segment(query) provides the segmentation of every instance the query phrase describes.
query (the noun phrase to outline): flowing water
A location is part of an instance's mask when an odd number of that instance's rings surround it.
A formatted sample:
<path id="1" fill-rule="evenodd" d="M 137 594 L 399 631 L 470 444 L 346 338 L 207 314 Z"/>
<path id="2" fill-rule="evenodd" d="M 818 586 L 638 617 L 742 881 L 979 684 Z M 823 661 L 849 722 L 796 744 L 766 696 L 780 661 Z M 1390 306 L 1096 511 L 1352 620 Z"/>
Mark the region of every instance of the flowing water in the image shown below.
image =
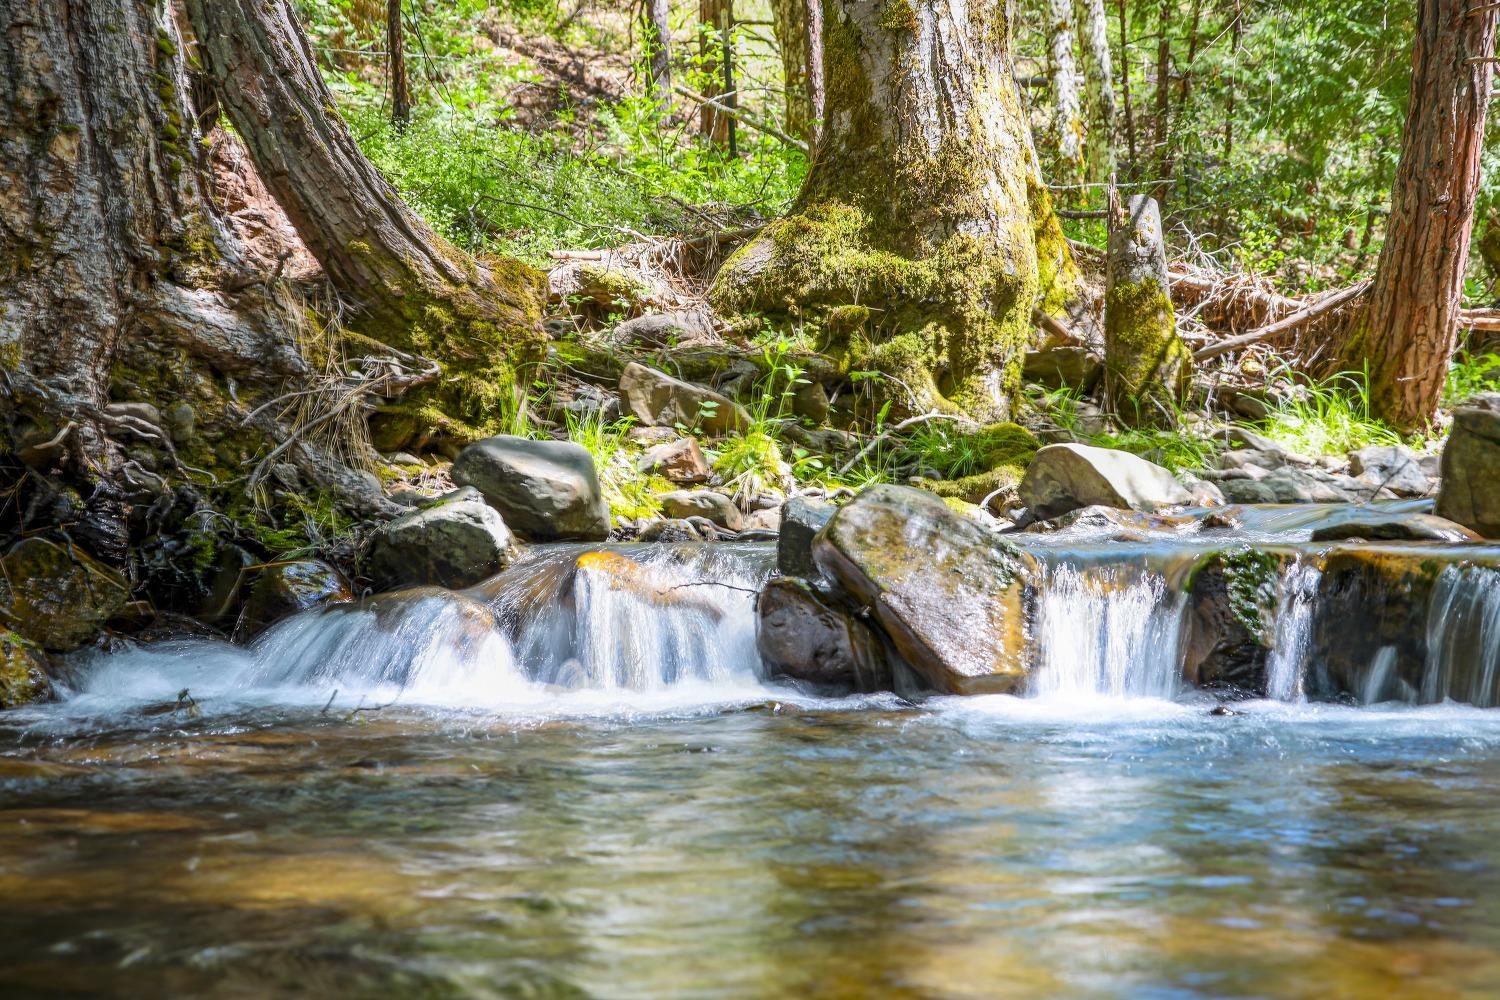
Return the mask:
<path id="1" fill-rule="evenodd" d="M 1433 584 L 1416 684 L 1375 662 L 1358 678 L 1372 707 L 1305 699 L 1327 617 L 1317 605 L 1319 556 L 1295 510 L 1247 526 L 1298 551 L 1277 580 L 1267 683 L 1277 698 L 1237 703 L 1230 715 L 1180 681 L 1186 614 L 1178 570 L 1203 547 L 1196 541 L 1027 540 L 1041 558 L 1032 688 L 1025 697 L 820 699 L 766 683 L 754 648 L 753 594 L 774 560 L 762 546 L 549 547 L 471 592 L 415 591 L 284 621 L 246 649 L 198 641 L 139 648 L 77 665 L 62 703 L 0 714 L 0 997 L 555 997 L 1476 998 L 1500 995 L 1500 712 L 1443 699 L 1493 704 L 1500 651 L 1500 574 L 1465 559 L 1450 563 Z"/>

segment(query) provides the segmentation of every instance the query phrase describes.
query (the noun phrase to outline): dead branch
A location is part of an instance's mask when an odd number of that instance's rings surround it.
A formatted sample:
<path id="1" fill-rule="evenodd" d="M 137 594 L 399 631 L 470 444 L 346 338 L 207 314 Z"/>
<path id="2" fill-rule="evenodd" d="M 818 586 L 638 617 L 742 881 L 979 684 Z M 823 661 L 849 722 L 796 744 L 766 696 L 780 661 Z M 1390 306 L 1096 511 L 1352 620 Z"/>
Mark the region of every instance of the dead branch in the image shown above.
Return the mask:
<path id="1" fill-rule="evenodd" d="M 1201 362 L 1271 338 L 1290 331 L 1332 311 L 1364 294 L 1370 284 L 1369 279 L 1325 296 L 1282 319 L 1260 328 L 1199 349 L 1193 354 L 1194 361 Z"/>

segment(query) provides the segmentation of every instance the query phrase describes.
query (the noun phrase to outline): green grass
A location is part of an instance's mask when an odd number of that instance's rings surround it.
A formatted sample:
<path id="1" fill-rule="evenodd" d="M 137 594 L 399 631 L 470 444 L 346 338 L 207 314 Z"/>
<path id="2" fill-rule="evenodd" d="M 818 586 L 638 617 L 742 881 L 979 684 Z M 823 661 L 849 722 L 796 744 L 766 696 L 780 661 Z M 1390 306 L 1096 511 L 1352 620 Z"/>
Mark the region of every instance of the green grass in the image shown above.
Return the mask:
<path id="1" fill-rule="evenodd" d="M 1403 443 L 1402 435 L 1372 416 L 1366 377 L 1361 373 L 1341 373 L 1320 383 L 1293 383 L 1290 396 L 1277 404 L 1267 417 L 1255 425 L 1255 429 L 1293 451 L 1311 456 L 1331 455 L 1340 456 L 1370 445 L 1391 445 Z"/>
<path id="2" fill-rule="evenodd" d="M 1488 353 L 1481 355 L 1458 355 L 1453 360 L 1447 376 L 1444 397 L 1444 405 L 1450 407 L 1458 405 L 1481 393 L 1500 391 L 1500 355 Z"/>

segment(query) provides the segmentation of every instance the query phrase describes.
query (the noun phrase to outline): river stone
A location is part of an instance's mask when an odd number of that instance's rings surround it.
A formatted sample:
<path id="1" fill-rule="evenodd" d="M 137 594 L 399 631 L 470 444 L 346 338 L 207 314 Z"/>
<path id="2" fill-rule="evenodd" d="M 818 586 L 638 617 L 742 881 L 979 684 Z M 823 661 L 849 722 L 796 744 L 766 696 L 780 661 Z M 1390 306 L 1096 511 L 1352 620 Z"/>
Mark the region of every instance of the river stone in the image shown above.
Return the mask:
<path id="1" fill-rule="evenodd" d="M 516 543 L 501 515 L 485 502 L 479 491 L 469 486 L 443 502 L 402 516 L 381 527 L 371 539 L 364 571 L 383 589 L 415 584 L 462 588 L 476 584 L 502 571 L 518 554 Z"/>
<path id="2" fill-rule="evenodd" d="M 681 518 L 655 519 L 644 526 L 637 539 L 644 543 L 669 543 L 702 541 L 703 537 L 691 521 Z"/>
<path id="3" fill-rule="evenodd" d="M 1374 541 L 1436 541 L 1453 542 L 1478 540 L 1480 536 L 1461 525 L 1435 515 L 1412 513 L 1377 519 L 1352 520 L 1315 528 L 1310 535 L 1313 542 L 1359 539 Z"/>
<path id="4" fill-rule="evenodd" d="M 1477 396 L 1455 411 L 1452 429 L 1442 455 L 1442 482 L 1436 505 L 1435 513 L 1465 526 L 1488 538 L 1500 538 L 1500 392 Z"/>
<path id="5" fill-rule="evenodd" d="M 1368 446 L 1349 454 L 1349 469 L 1353 476 L 1373 489 L 1386 488 L 1401 497 L 1423 497 L 1432 491 L 1432 484 L 1421 466 L 1419 456 L 1410 449 L 1399 445 Z"/>
<path id="6" fill-rule="evenodd" d="M 719 492 L 707 490 L 675 491 L 660 494 L 657 498 L 666 517 L 686 519 L 701 517 L 720 527 L 737 532 L 744 528 L 744 515 L 729 497 Z"/>
<path id="7" fill-rule="evenodd" d="M 1264 696 L 1266 689 L 1266 667 L 1273 636 L 1279 581 L 1289 556 L 1240 546 L 1204 555 L 1195 565 L 1186 584 L 1188 608 L 1184 629 L 1184 679 L 1193 686 L 1243 696 Z"/>
<path id="8" fill-rule="evenodd" d="M 1335 477 L 1325 473 L 1318 474 L 1287 466 L 1258 480 L 1244 479 L 1226 479 L 1219 482 L 1220 490 L 1229 502 L 1240 504 L 1343 503 L 1369 498 L 1371 490 L 1347 477 Z M 1353 487 L 1356 492 L 1350 492 L 1339 487 L 1341 482 Z"/>
<path id="9" fill-rule="evenodd" d="M 36 536 L 18 542 L 3 556 L 3 572 L 0 576 L 0 615 L 16 633 L 44 649 L 57 652 L 67 652 L 89 642 L 109 619 L 121 612 L 129 598 L 129 586 L 119 574 L 73 546 L 65 546 Z"/>
<path id="10" fill-rule="evenodd" d="M 761 592 L 757 601 L 757 646 L 772 676 L 780 676 L 840 691 L 870 692 L 890 689 L 892 682 L 892 669 L 879 638 L 869 626 L 831 604 L 803 580 L 783 577 L 771 580 Z"/>
<path id="11" fill-rule="evenodd" d="M 46 658 L 33 644 L 11 631 L 0 629 L 0 709 L 8 709 L 51 697 L 51 685 L 46 669 Z"/>
<path id="12" fill-rule="evenodd" d="M 1025 579 L 1030 559 L 976 522 L 953 511 L 938 496 L 908 487 L 884 485 L 870 488 L 835 514 L 813 542 L 816 565 L 861 607 L 868 608 L 905 660 L 939 691 L 956 694 L 1008 693 L 1018 690 L 1026 678 Z"/>
<path id="13" fill-rule="evenodd" d="M 609 535 L 610 519 L 592 457 L 586 449 L 571 442 L 527 439 L 504 434 L 478 441 L 461 450 L 451 469 L 452 480 L 461 486 L 474 486 L 503 517 L 505 524 L 538 540 L 570 539 L 603 540 Z"/>
<path id="14" fill-rule="evenodd" d="M 1055 444 L 1040 449 L 1024 474 L 1019 489 L 1021 500 L 1037 519 L 1048 519 L 1075 509 L 1096 504 L 1146 512 L 1193 503 L 1193 496 L 1165 469 L 1124 451 L 1074 444 Z"/>
<path id="15" fill-rule="evenodd" d="M 659 474 L 671 482 L 679 484 L 699 484 L 708 480 L 710 469 L 703 453 L 695 438 L 688 437 L 649 448 L 637 461 L 637 470 L 645 474 Z"/>
<path id="16" fill-rule="evenodd" d="M 829 503 L 793 497 L 782 506 L 777 549 L 777 570 L 784 575 L 812 579 L 819 574 L 813 558 L 812 549 L 814 538 L 834 515 L 836 508 Z"/>
<path id="17" fill-rule="evenodd" d="M 252 577 L 235 631 L 236 640 L 249 640 L 283 617 L 332 604 L 352 601 L 354 596 L 348 582 L 336 568 L 321 560 L 304 559 L 280 561 L 264 564 L 251 570 Z"/>
<path id="18" fill-rule="evenodd" d="M 682 381 L 657 370 L 633 362 L 625 367 L 619 383 L 622 410 L 647 426 L 683 427 L 689 429 L 700 429 L 710 435 L 723 435 L 741 431 L 752 422 L 743 408 L 726 397 L 705 387 Z"/>
<path id="19" fill-rule="evenodd" d="M 666 348 L 687 341 L 712 339 L 717 335 L 713 315 L 705 310 L 679 310 L 669 312 L 653 313 L 626 320 L 616 325 L 608 334 L 606 340 L 613 346 L 621 348 Z"/>

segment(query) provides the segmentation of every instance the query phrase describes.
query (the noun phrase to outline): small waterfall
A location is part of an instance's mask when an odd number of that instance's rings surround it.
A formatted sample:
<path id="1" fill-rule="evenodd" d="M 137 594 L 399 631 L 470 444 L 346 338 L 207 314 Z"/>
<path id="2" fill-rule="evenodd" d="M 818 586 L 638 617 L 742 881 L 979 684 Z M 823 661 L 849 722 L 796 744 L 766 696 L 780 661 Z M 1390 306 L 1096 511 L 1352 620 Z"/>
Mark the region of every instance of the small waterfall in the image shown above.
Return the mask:
<path id="1" fill-rule="evenodd" d="M 1030 693 L 1039 697 L 1102 696 L 1172 698 L 1181 685 L 1186 598 L 1180 591 L 1170 590 L 1162 574 L 1137 564 L 1081 565 L 1058 563 L 1045 567 L 1038 584 L 1034 660 Z"/>
<path id="2" fill-rule="evenodd" d="M 1274 700 L 1297 702 L 1305 700 L 1304 687 L 1305 672 L 1310 651 L 1318 586 L 1322 575 L 1320 567 L 1314 563 L 1295 559 L 1284 571 L 1278 585 L 1278 597 L 1272 636 L 1272 646 L 1266 662 L 1267 697 Z"/>
<path id="3" fill-rule="evenodd" d="M 1427 622 L 1427 654 L 1421 682 L 1420 700 L 1429 703 L 1450 699 L 1482 707 L 1500 706 L 1500 569 L 1457 564 L 1446 567 L 1437 579 L 1429 606 Z"/>

